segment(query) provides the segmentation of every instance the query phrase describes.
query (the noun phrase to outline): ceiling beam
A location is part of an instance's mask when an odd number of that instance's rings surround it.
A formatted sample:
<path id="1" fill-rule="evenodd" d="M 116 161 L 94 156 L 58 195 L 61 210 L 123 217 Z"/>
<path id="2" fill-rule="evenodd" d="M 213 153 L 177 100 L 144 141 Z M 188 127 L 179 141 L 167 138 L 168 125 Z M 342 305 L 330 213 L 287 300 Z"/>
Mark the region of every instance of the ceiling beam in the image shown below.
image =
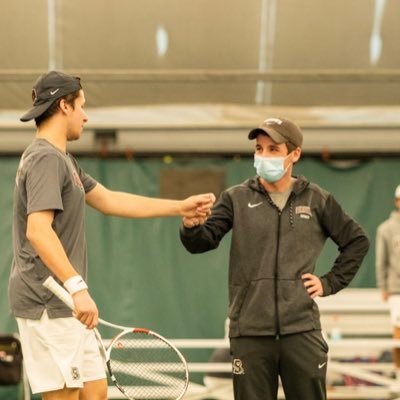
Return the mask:
<path id="1" fill-rule="evenodd" d="M 261 71 L 254 69 L 223 69 L 217 70 L 201 69 L 175 69 L 171 70 L 149 69 L 77 69 L 75 70 L 65 70 L 64 72 L 78 75 L 88 82 L 161 82 L 167 83 L 186 82 L 255 82 L 260 81 L 282 83 L 363 83 L 373 82 L 380 83 L 400 82 L 400 69 L 278 69 L 266 71 Z M 16 70 L 0 69 L 0 82 L 34 82 L 38 76 L 47 71 L 24 69 Z"/>

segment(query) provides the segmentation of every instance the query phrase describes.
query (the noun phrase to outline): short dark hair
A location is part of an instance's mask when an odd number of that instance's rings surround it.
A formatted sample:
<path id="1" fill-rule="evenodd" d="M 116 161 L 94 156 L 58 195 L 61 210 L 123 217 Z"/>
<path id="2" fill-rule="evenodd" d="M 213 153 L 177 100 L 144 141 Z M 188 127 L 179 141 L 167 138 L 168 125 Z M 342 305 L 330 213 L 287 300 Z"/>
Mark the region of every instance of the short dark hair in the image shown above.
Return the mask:
<path id="1" fill-rule="evenodd" d="M 75 100 L 79 97 L 80 91 L 81 90 L 77 90 L 64 96 L 58 99 L 42 114 L 39 117 L 35 118 L 35 121 L 36 127 L 39 127 L 43 122 L 47 120 L 54 115 L 57 111 L 59 107 L 61 100 L 65 100 L 74 110 L 75 104 Z"/>

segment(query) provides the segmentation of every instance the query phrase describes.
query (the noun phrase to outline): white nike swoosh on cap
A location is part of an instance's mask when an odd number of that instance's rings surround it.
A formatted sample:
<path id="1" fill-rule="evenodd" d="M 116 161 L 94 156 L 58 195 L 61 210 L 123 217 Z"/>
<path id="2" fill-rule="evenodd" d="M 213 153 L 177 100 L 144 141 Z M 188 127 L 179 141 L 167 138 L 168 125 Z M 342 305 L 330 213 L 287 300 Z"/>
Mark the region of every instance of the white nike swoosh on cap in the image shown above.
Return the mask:
<path id="1" fill-rule="evenodd" d="M 260 203 L 251 204 L 249 201 L 248 206 L 250 208 L 254 208 L 262 204 L 264 203 L 262 202 L 258 202 Z"/>
<path id="2" fill-rule="evenodd" d="M 59 88 L 56 89 L 52 91 L 50 91 L 50 95 L 52 95 L 56 94 L 59 90 Z"/>
<path id="3" fill-rule="evenodd" d="M 325 362 L 321 364 L 318 364 L 318 367 L 319 369 L 323 368 L 326 364 L 326 362 Z"/>

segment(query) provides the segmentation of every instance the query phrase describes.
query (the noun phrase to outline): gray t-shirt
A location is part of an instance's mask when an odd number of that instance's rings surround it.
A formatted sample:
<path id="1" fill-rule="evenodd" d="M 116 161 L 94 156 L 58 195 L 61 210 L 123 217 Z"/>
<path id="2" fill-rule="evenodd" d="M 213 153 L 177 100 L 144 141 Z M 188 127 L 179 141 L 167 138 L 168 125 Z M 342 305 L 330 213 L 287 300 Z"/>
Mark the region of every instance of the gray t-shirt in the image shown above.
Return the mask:
<path id="1" fill-rule="evenodd" d="M 86 279 L 87 273 L 87 254 L 85 232 L 85 194 L 94 188 L 97 182 L 82 170 L 72 156 L 59 150 L 44 139 L 35 139 L 22 155 L 17 173 L 14 194 L 13 225 L 13 244 L 14 256 L 9 283 L 9 298 L 12 314 L 17 317 L 32 319 L 39 319 L 46 308 L 50 318 L 71 316 L 71 311 L 58 299 L 41 285 L 51 273 L 41 260 L 26 237 L 27 219 L 28 215 L 34 212 L 49 210 L 55 210 L 55 216 L 52 227 L 60 240 L 67 255 L 74 268 Z"/>
<path id="2" fill-rule="evenodd" d="M 283 192 L 269 192 L 269 194 L 272 200 L 275 204 L 280 210 L 283 210 L 291 193 L 294 183 L 297 179 L 292 177 L 291 179 L 291 183 L 288 189 L 287 189 Z"/>

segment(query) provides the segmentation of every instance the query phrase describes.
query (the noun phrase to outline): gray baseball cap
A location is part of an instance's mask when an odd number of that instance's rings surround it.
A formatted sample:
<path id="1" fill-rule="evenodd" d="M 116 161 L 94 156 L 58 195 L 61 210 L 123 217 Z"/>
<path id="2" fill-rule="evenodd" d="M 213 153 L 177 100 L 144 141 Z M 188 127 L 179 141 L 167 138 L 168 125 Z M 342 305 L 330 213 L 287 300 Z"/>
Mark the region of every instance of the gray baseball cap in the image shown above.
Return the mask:
<path id="1" fill-rule="evenodd" d="M 26 122 L 36 118 L 43 114 L 57 99 L 81 89 L 80 79 L 81 78 L 56 71 L 49 71 L 38 78 L 32 90 L 32 95 L 33 107 L 24 114 L 20 119 L 22 122 Z"/>
<path id="2" fill-rule="evenodd" d="M 293 122 L 287 119 L 281 118 L 268 118 L 257 128 L 250 131 L 248 135 L 249 140 L 255 139 L 260 133 L 265 135 L 266 134 L 271 137 L 273 141 L 279 144 L 288 142 L 297 147 L 301 148 L 303 141 L 303 136 L 301 131 L 299 127 Z"/>

